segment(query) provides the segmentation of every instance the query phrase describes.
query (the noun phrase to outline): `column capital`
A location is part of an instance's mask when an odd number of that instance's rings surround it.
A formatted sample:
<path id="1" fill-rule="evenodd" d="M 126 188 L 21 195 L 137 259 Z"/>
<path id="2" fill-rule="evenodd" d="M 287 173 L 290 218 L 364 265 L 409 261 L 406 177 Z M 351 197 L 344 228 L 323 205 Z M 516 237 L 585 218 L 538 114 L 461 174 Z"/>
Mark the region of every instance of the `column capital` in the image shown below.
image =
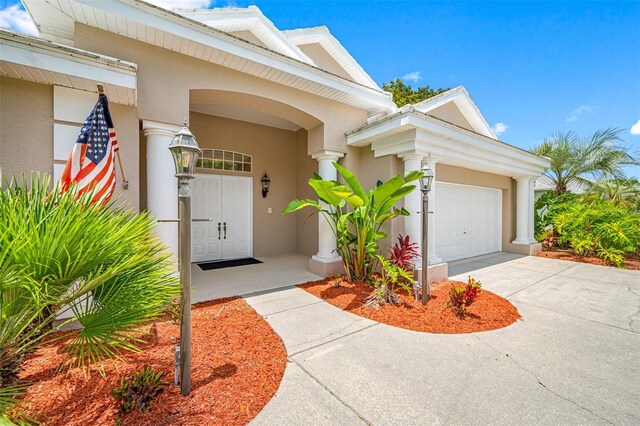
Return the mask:
<path id="1" fill-rule="evenodd" d="M 539 176 L 526 175 L 523 175 L 519 176 L 514 176 L 513 178 L 518 182 L 529 182 L 537 179 Z"/>
<path id="2" fill-rule="evenodd" d="M 166 123 L 157 122 L 148 120 L 143 120 L 142 127 L 143 132 L 145 136 L 154 135 L 170 136 L 172 138 L 183 126 Z"/>
<path id="3" fill-rule="evenodd" d="M 437 163 L 439 159 L 435 157 L 429 156 L 423 158 L 423 162 L 427 164 L 432 166 L 436 164 Z"/>
<path id="4" fill-rule="evenodd" d="M 424 157 L 425 156 L 416 152 L 408 152 L 406 153 L 399 153 L 398 156 L 400 158 L 404 161 L 406 161 L 417 160 L 422 161 Z"/>
<path id="5" fill-rule="evenodd" d="M 334 162 L 343 157 L 345 154 L 341 152 L 337 151 L 323 150 L 325 151 L 319 151 L 313 154 L 312 153 L 312 158 L 318 160 L 316 161 L 328 160 Z"/>

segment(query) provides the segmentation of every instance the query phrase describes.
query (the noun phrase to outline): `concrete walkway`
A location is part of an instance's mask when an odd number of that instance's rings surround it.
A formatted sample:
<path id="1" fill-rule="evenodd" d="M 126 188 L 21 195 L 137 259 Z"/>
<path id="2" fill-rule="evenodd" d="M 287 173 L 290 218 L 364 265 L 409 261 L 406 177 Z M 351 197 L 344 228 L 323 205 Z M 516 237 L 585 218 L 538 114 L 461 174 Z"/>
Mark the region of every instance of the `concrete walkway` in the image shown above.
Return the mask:
<path id="1" fill-rule="evenodd" d="M 452 265 L 451 269 L 463 280 L 469 274 L 481 280 L 485 288 L 508 298 L 519 310 L 524 319 L 502 330 L 464 335 L 442 335 L 419 333 L 387 326 L 345 312 L 297 288 L 251 295 L 245 298 L 271 325 L 284 341 L 290 360 L 283 381 L 275 397 L 254 420 L 255 425 L 374 424 L 640 424 L 640 272 L 537 258 L 501 254 Z"/>

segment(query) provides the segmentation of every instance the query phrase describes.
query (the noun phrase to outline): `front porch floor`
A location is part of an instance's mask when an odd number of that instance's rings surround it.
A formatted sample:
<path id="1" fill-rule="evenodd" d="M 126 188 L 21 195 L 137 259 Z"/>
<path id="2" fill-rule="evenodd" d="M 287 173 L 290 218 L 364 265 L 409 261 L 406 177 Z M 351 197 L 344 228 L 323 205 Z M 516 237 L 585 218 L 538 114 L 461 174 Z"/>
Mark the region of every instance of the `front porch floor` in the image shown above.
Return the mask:
<path id="1" fill-rule="evenodd" d="M 293 253 L 289 254 L 261 257 L 255 257 L 264 263 L 251 265 L 204 271 L 196 264 L 192 264 L 192 302 L 194 303 L 226 297 L 245 295 L 262 291 L 291 286 L 309 281 L 318 280 L 322 278 L 308 271 L 309 256 Z"/>

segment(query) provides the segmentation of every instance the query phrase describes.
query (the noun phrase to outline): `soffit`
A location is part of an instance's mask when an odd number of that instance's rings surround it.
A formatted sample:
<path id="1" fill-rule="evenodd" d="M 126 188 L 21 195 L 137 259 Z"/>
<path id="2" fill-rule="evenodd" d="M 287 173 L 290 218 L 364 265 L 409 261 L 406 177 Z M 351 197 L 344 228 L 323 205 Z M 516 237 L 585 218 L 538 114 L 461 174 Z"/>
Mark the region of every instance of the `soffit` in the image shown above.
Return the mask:
<path id="1" fill-rule="evenodd" d="M 301 127 L 283 118 L 266 112 L 258 111 L 237 105 L 207 104 L 190 104 L 190 111 L 246 122 L 285 130 L 292 131 L 298 131 Z"/>
<path id="2" fill-rule="evenodd" d="M 137 68 L 135 64 L 121 61 L 112 58 L 54 43 L 34 37 L 28 36 L 5 30 L 0 30 L 0 75 L 45 84 L 59 86 L 92 92 L 96 92 L 96 84 L 103 84 L 109 96 L 111 102 L 135 106 L 136 102 L 136 78 Z"/>
<path id="3" fill-rule="evenodd" d="M 55 0 L 55 4 L 44 3 L 40 0 L 22 0 L 39 27 L 45 27 L 62 37 L 73 33 L 73 21 L 77 22 L 158 46 L 232 69 L 318 96 L 366 110 L 370 115 L 395 109 L 390 95 L 380 89 L 353 82 L 319 69 L 311 65 L 256 45 L 167 10 L 139 0 Z M 64 13 L 65 19 L 55 20 L 59 14 L 49 11 L 52 5 Z"/>

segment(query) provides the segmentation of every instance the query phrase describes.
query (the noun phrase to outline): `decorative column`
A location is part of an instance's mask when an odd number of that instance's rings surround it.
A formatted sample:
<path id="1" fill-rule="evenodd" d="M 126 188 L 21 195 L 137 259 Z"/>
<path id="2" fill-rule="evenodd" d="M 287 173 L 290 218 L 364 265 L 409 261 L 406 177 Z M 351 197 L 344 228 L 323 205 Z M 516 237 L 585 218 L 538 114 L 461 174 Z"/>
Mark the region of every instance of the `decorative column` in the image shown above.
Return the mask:
<path id="1" fill-rule="evenodd" d="M 146 138 L 147 196 L 147 210 L 158 219 L 178 219 L 178 188 L 175 176 L 175 168 L 174 161 L 168 147 L 176 133 L 180 130 L 182 126 L 150 121 L 143 121 L 143 131 Z M 169 222 L 167 223 L 157 223 L 155 229 L 156 234 L 168 247 L 177 265 L 178 247 L 178 228 L 177 223 Z"/>
<path id="2" fill-rule="evenodd" d="M 528 189 L 529 205 L 528 203 L 529 210 L 528 214 L 529 218 L 528 235 L 529 243 L 532 244 L 537 243 L 535 236 L 535 184 L 536 178 L 532 176 L 529 181 L 529 191 Z"/>
<path id="3" fill-rule="evenodd" d="M 437 210 L 436 201 L 437 179 L 436 167 L 437 159 L 432 157 L 426 157 L 424 161 L 428 167 L 432 170 L 434 175 L 432 187 L 429 196 L 429 210 L 433 213 L 429 213 L 428 230 L 428 265 L 434 265 L 442 262 L 442 259 L 437 256 L 436 249 L 436 224 L 437 220 L 436 215 Z M 415 191 L 419 193 L 421 191 Z"/>
<path id="4" fill-rule="evenodd" d="M 529 235 L 532 231 L 533 225 L 532 223 L 533 219 L 532 189 L 533 187 L 531 183 L 532 179 L 530 176 L 517 177 L 516 198 L 516 239 L 512 242 L 515 244 L 531 244 L 532 237 Z"/>
<path id="5" fill-rule="evenodd" d="M 340 256 L 336 253 L 337 244 L 335 236 L 330 226 L 323 217 L 318 217 L 318 253 L 311 258 L 314 260 L 323 263 L 328 263 L 337 262 L 341 260 Z M 318 173 L 323 179 L 330 180 L 337 180 L 337 171 L 332 163 L 335 162 L 345 154 L 334 151 L 322 151 L 311 156 L 318 161 Z"/>
<path id="6" fill-rule="evenodd" d="M 422 231 L 421 227 L 422 221 L 421 214 L 422 204 L 421 200 L 422 196 L 419 186 L 412 192 L 404 198 L 404 208 L 411 214 L 404 217 L 404 234 L 409 236 L 411 242 L 421 243 L 422 237 L 421 235 Z M 398 155 L 404 161 L 404 172 L 405 174 L 411 171 L 419 171 L 422 166 L 423 155 L 413 153 L 412 154 Z"/>

